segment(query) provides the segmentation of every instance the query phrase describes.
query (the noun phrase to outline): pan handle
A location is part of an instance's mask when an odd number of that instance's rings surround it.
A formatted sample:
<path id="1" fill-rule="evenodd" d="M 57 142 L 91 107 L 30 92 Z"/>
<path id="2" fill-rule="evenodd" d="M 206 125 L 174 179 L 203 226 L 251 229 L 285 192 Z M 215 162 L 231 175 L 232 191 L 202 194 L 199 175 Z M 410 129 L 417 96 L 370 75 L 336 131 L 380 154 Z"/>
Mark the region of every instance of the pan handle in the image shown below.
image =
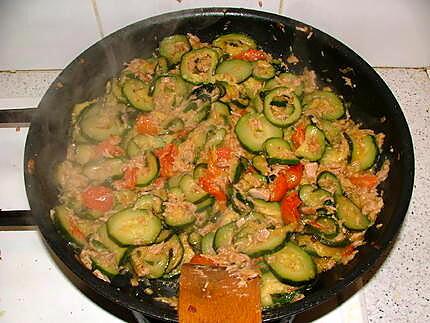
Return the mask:
<path id="1" fill-rule="evenodd" d="M 31 211 L 27 210 L 23 210 L 5 211 L 0 210 L 0 231 L 8 230 L 24 230 L 36 226 L 34 219 L 32 216 Z"/>
<path id="2" fill-rule="evenodd" d="M 24 109 L 12 109 L 0 110 L 0 127 L 9 127 L 24 126 L 28 126 L 31 122 L 32 118 L 37 110 L 37 108 L 26 108 Z"/>

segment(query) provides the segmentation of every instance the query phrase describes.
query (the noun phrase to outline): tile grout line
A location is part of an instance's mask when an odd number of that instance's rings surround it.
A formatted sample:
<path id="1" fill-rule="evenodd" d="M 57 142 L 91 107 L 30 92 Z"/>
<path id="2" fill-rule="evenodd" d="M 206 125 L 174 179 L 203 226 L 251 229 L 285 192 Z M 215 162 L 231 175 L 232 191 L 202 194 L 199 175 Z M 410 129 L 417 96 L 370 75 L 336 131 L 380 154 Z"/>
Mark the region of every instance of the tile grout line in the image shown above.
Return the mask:
<path id="1" fill-rule="evenodd" d="M 285 5 L 284 0 L 279 0 L 278 14 L 281 15 L 283 15 L 284 9 L 285 9 L 284 6 Z"/>
<path id="2" fill-rule="evenodd" d="M 102 39 L 104 38 L 104 34 L 100 17 L 97 5 L 96 0 L 90 0 L 92 6 L 96 21 L 100 38 Z"/>

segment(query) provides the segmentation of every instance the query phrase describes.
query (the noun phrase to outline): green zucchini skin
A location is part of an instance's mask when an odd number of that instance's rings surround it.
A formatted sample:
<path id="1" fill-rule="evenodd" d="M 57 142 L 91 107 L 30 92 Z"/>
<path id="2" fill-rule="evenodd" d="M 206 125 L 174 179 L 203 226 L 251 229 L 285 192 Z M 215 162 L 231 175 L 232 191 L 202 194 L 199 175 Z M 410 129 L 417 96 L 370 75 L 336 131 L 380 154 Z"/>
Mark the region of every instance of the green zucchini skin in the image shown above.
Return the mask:
<path id="1" fill-rule="evenodd" d="M 136 245 L 148 245 L 154 243 L 162 228 L 162 224 L 160 219 L 147 210 L 141 210 L 125 209 L 111 216 L 107 222 L 107 230 L 110 238 L 121 246 Z"/>
<path id="2" fill-rule="evenodd" d="M 352 151 L 350 164 L 356 167 L 360 170 L 366 170 L 372 167 L 375 163 L 379 154 L 379 149 L 376 143 L 375 137 L 371 135 L 367 135 L 358 137 L 354 136 L 349 136 L 352 144 Z"/>
<path id="3" fill-rule="evenodd" d="M 286 87 L 281 87 L 271 90 L 264 98 L 264 115 L 270 122 L 276 126 L 281 127 L 287 127 L 292 124 L 296 122 L 300 117 L 302 113 L 301 103 L 297 96 L 293 93 L 291 89 Z"/>
<path id="4" fill-rule="evenodd" d="M 152 111 L 154 108 L 153 100 L 151 96 L 149 96 L 149 90 L 150 86 L 142 81 L 135 79 L 128 79 L 124 84 L 122 88 L 122 92 L 124 97 L 126 98 L 128 103 L 133 107 L 139 110 L 146 112 Z"/>
<path id="5" fill-rule="evenodd" d="M 261 114 L 253 113 L 252 112 L 246 114 L 241 117 L 237 123 L 235 128 L 235 132 L 240 142 L 245 148 L 251 152 L 256 153 L 263 151 L 263 145 L 266 140 L 273 137 L 278 138 L 282 137 L 283 133 L 281 129 L 273 125 Z"/>
<path id="6" fill-rule="evenodd" d="M 269 266 L 272 271 L 277 278 L 286 283 L 293 285 L 293 286 L 306 284 L 314 280 L 317 275 L 316 267 L 312 257 L 301 248 L 292 242 L 288 242 L 282 249 L 274 253 L 264 257 L 265 261 Z"/>
<path id="7" fill-rule="evenodd" d="M 341 184 L 339 180 L 336 175 L 331 172 L 328 171 L 324 171 L 317 175 L 317 183 L 320 188 L 330 192 L 333 194 L 343 194 L 343 189 Z"/>
<path id="8" fill-rule="evenodd" d="M 192 49 L 188 39 L 185 35 L 173 35 L 164 38 L 161 40 L 159 48 L 160 54 L 167 59 L 170 64 L 176 64 L 180 62 L 183 55 Z"/>
<path id="9" fill-rule="evenodd" d="M 218 65 L 215 73 L 224 75 L 230 79 L 235 83 L 241 83 L 247 79 L 251 76 L 253 71 L 253 67 L 250 62 L 238 59 L 230 59 L 232 60 L 227 60 Z"/>
<path id="10" fill-rule="evenodd" d="M 342 221 L 344 226 L 351 230 L 359 231 L 367 229 L 371 224 L 368 218 L 361 211 L 351 200 L 344 196 L 340 195 L 335 195 L 336 208 L 337 216 Z"/>
<path id="11" fill-rule="evenodd" d="M 249 49 L 255 49 L 256 45 L 255 41 L 250 37 L 244 34 L 236 33 L 229 34 L 223 35 L 217 38 L 212 42 L 213 46 L 221 48 L 223 51 L 232 56 L 234 56 Z"/>
<path id="12" fill-rule="evenodd" d="M 184 55 L 181 61 L 180 69 L 182 78 L 187 81 L 196 85 L 211 82 L 214 73 L 218 62 L 218 55 L 214 50 L 206 48 L 202 48 L 200 49 L 196 49 L 189 52 Z"/>
<path id="13" fill-rule="evenodd" d="M 136 184 L 137 187 L 143 187 L 148 185 L 154 181 L 158 176 L 160 167 L 158 159 L 152 152 L 147 152 L 146 155 L 147 169 L 146 167 L 144 171 L 139 171 L 137 175 Z"/>
<path id="14" fill-rule="evenodd" d="M 272 79 L 275 75 L 276 71 L 272 64 L 264 60 L 259 60 L 255 62 L 253 66 L 252 75 L 255 79 L 265 81 Z"/>
<path id="15" fill-rule="evenodd" d="M 314 92 L 305 95 L 303 99 L 303 104 L 306 110 L 312 110 L 315 115 L 325 120 L 336 120 L 342 117 L 345 113 L 345 108 L 342 102 L 339 97 L 335 94 L 331 92 L 323 91 L 312 91 Z"/>
<path id="16" fill-rule="evenodd" d="M 305 135 L 305 139 L 303 143 L 299 146 L 295 152 L 298 157 L 306 158 L 310 161 L 316 161 L 320 160 L 324 153 L 326 146 L 324 133 L 319 129 L 312 125 L 306 126 Z"/>
<path id="17" fill-rule="evenodd" d="M 88 106 L 80 113 L 78 123 L 83 137 L 91 142 L 99 142 L 107 139 L 112 136 L 121 136 L 126 129 L 126 125 L 119 116 L 119 112 L 123 109 L 119 106 L 102 105 L 104 104 L 98 102 Z M 105 119 L 100 118 L 100 115 L 105 115 L 107 114 L 111 115 L 107 124 L 106 123 Z"/>
<path id="18" fill-rule="evenodd" d="M 287 141 L 281 138 L 270 138 L 264 142 L 263 147 L 265 152 L 267 156 L 267 160 L 269 164 L 291 165 L 295 165 L 299 163 L 299 159 L 295 155 Z"/>

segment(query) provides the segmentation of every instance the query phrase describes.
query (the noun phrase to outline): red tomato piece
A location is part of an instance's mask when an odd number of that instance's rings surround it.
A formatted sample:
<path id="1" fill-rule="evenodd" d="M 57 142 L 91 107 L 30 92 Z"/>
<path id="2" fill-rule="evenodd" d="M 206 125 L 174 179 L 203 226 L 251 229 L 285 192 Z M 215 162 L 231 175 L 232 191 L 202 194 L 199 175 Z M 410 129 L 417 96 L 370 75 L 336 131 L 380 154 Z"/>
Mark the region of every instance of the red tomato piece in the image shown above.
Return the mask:
<path id="1" fill-rule="evenodd" d="M 298 221 L 300 217 L 300 212 L 299 214 L 298 208 L 302 202 L 299 197 L 297 191 L 296 193 L 295 191 L 290 193 L 283 198 L 281 202 L 281 212 L 283 220 L 285 224 L 294 223 Z"/>
<path id="2" fill-rule="evenodd" d="M 301 179 L 303 174 L 303 169 L 304 169 L 303 165 L 299 163 L 299 164 L 292 166 L 288 166 L 288 168 L 280 172 L 277 176 L 272 185 L 272 191 L 270 199 L 272 201 L 279 201 L 283 198 L 287 191 L 293 189 L 300 184 Z"/>
<path id="3" fill-rule="evenodd" d="M 365 188 L 372 188 L 376 186 L 378 182 L 378 177 L 375 175 L 369 174 L 365 174 L 367 175 L 357 175 L 349 177 L 349 179 L 354 185 Z"/>
<path id="4" fill-rule="evenodd" d="M 83 203 L 87 208 L 103 212 L 106 212 L 112 209 L 113 205 L 113 194 L 111 189 L 107 187 L 103 186 L 90 186 L 82 193 L 82 197 Z"/>
<path id="5" fill-rule="evenodd" d="M 300 124 L 300 125 L 296 127 L 295 132 L 292 134 L 291 139 L 295 147 L 297 148 L 304 142 L 305 138 L 305 128 L 303 124 Z"/>
<path id="6" fill-rule="evenodd" d="M 124 150 L 120 147 L 118 146 L 121 141 L 121 137 L 117 136 L 112 136 L 107 139 L 99 143 L 96 147 L 96 153 L 99 155 L 104 155 L 106 154 L 111 156 L 116 157 L 120 156 L 124 154 Z"/>
<path id="7" fill-rule="evenodd" d="M 137 117 L 136 124 L 136 131 L 140 134 L 145 134 L 154 135 L 158 134 L 158 129 L 153 123 L 146 115 L 142 114 Z"/>
<path id="8" fill-rule="evenodd" d="M 250 61 L 254 62 L 255 61 L 259 60 L 263 60 L 267 59 L 267 55 L 264 51 L 260 50 L 253 49 L 249 49 L 234 56 L 233 58 L 238 59 Z"/>
<path id="9" fill-rule="evenodd" d="M 172 172 L 173 165 L 176 157 L 178 153 L 178 149 L 176 145 L 171 143 L 155 151 L 155 155 L 158 157 L 160 165 L 160 176 L 163 177 L 168 177 L 173 175 Z"/>

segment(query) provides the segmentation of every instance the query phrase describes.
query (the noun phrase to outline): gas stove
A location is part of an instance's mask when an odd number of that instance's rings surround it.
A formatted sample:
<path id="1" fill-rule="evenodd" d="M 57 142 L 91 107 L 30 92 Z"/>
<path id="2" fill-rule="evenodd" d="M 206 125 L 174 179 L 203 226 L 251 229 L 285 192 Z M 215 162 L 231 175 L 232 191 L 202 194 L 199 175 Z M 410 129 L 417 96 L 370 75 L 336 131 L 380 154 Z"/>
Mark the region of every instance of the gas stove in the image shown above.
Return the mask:
<path id="1" fill-rule="evenodd" d="M 39 321 L 46 322 L 122 322 L 159 322 L 127 310 L 101 297 L 84 285 L 49 249 L 38 230 L 30 211 L 25 192 L 23 173 L 24 146 L 31 118 L 36 109 L 38 98 L 26 99 L 2 99 L 0 103 L 0 145 L 2 152 L 0 156 L 0 305 L 0 319 L 10 323 Z M 304 322 L 315 321 L 319 323 L 332 322 L 340 322 L 356 323 L 367 322 L 366 309 L 363 294 L 359 292 L 348 299 L 362 285 L 358 282 L 347 290 L 346 295 L 341 295 L 321 306 L 281 322 Z"/>

